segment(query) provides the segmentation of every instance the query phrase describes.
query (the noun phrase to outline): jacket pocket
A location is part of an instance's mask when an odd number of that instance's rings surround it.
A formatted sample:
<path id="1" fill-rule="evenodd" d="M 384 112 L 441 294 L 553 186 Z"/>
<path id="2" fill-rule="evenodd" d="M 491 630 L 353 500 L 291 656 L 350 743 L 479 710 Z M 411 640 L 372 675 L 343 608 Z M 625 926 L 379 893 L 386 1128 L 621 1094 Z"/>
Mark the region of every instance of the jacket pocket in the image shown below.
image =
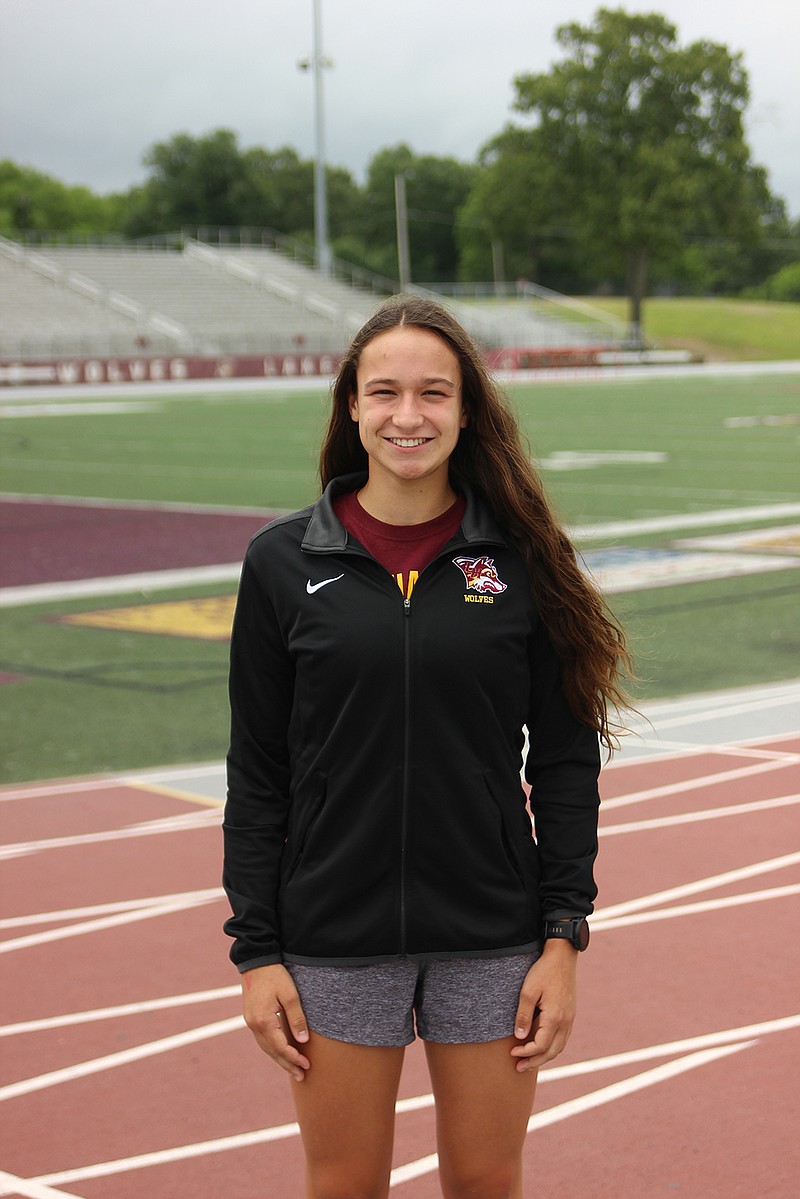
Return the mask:
<path id="1" fill-rule="evenodd" d="M 509 814 L 498 790 L 498 784 L 487 775 L 484 778 L 486 789 L 498 812 L 500 820 L 503 850 L 510 867 L 516 875 L 528 896 L 537 906 L 539 878 L 538 849 L 531 833 L 525 831 L 530 827 L 522 810 L 515 814 L 519 816 L 518 827 L 512 825 Z"/>
<path id="2" fill-rule="evenodd" d="M 297 828 L 287 843 L 286 868 L 284 878 L 284 885 L 288 884 L 296 872 L 306 851 L 313 829 L 321 814 L 327 797 L 326 781 L 321 778 L 319 793 L 310 804 L 307 812 L 302 820 L 298 820 Z"/>

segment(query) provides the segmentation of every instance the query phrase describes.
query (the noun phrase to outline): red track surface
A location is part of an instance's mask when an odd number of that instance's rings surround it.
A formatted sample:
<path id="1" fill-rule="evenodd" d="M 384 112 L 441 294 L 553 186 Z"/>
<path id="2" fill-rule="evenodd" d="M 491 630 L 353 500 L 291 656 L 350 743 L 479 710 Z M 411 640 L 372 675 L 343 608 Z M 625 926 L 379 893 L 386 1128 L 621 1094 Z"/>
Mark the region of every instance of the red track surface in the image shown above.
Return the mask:
<path id="1" fill-rule="evenodd" d="M 142 784 L 81 780 L 0 790 L 4 843 L 22 846 L 5 864 L 4 1047 L 4 1083 L 22 1086 L 0 1090 L 5 1143 L 0 1164 L 0 1195 L 74 1195 L 90 1199 L 293 1199 L 302 1195 L 302 1156 L 286 1081 L 260 1053 L 239 1020 L 239 998 L 232 993 L 149 1012 L 136 1007 L 153 999 L 237 987 L 220 927 L 227 908 L 217 895 L 220 849 L 218 811 Z M 542 1077 L 526 1153 L 527 1195 L 543 1199 L 618 1199 L 678 1195 L 683 1199 L 794 1199 L 800 1176 L 797 1111 L 792 1109 L 800 1046 L 800 981 L 794 948 L 800 887 L 796 802 L 746 811 L 746 805 L 799 792 L 800 736 L 752 746 L 613 766 L 605 772 L 600 874 L 601 901 L 590 950 L 581 961 L 581 1013 L 568 1050 Z M 435 1170 L 422 1160 L 434 1152 L 433 1109 L 415 1105 L 398 1114 L 394 1188 L 409 1199 L 439 1196 Z M 179 909 L 127 922 L 103 905 L 178 895 Z M 424 1096 L 430 1090 L 419 1044 L 408 1051 L 400 1099 Z M 661 819 L 734 806 L 741 812 L 687 823 L 661 823 Z M 179 1160 L 111 1166 L 114 1161 L 173 1149 Z M 269 1128 L 254 1144 L 187 1147 Z M 81 1024 L 61 1021 L 66 1015 L 133 1004 L 125 1015 L 96 1014 Z M 179 817 L 173 828 L 130 836 L 133 825 Z M 700 885 L 703 879 L 763 864 L 750 875 Z M 162 1039 L 205 1028 L 205 1038 L 158 1046 Z M 46 1024 L 28 1031 L 7 1026 L 38 1019 Z M 210 890 L 195 906 L 180 893 Z M 634 900 L 631 912 L 613 917 L 615 905 Z M 683 885 L 685 894 L 657 895 Z M 709 775 L 732 774 L 708 786 Z M 113 1056 L 134 1049 L 133 1061 Z"/>
<path id="2" fill-rule="evenodd" d="M 2 501 L 0 528 L 0 574 L 3 586 L 19 586 L 52 581 L 64 581 L 241 561 L 249 539 L 272 515 L 205 512 L 138 507 Z"/>

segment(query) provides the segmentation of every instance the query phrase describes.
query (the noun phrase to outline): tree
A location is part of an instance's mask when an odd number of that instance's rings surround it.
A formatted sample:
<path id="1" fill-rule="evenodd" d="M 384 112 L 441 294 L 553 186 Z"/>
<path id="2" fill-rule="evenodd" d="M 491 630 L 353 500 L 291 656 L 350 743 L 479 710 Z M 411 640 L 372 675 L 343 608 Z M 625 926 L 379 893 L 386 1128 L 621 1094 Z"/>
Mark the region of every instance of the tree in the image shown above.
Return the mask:
<path id="1" fill-rule="evenodd" d="M 458 254 L 455 232 L 456 215 L 469 193 L 476 167 L 451 158 L 415 154 L 407 144 L 401 144 L 378 151 L 370 160 L 364 189 L 362 231 L 365 255 L 362 265 L 388 278 L 395 279 L 399 276 L 396 245 L 395 175 L 405 176 L 409 227 L 411 279 L 420 282 L 448 282 L 457 278 Z"/>
<path id="2" fill-rule="evenodd" d="M 222 128 L 199 138 L 183 133 L 150 147 L 143 159 L 151 174 L 143 186 L 132 191 L 125 231 L 132 236 L 152 235 L 187 227 L 266 227 L 303 240 L 313 241 L 313 163 L 303 159 L 288 145 L 272 151 L 259 147 L 241 150 L 234 132 Z M 355 224 L 353 213 L 359 202 L 359 189 L 348 172 L 341 168 L 327 168 L 331 230 L 335 234 L 341 226 Z"/>
<path id="3" fill-rule="evenodd" d="M 30 167 L 19 165 L 10 160 L 2 160 L 0 164 L 0 233 L 13 239 L 23 235 L 85 233 L 101 234 L 110 233 L 119 228 L 123 201 L 119 196 L 100 196 L 83 186 L 70 186 Z"/>
<path id="4" fill-rule="evenodd" d="M 473 280 L 526 278 L 560 290 L 581 290 L 588 280 L 572 224 L 566 219 L 556 165 L 547 152 L 540 130 L 509 126 L 482 148 L 472 189 L 458 216 L 459 278 Z"/>
<path id="5" fill-rule="evenodd" d="M 753 201 L 750 157 L 741 119 L 748 100 L 748 82 L 740 55 L 706 40 L 681 49 L 676 43 L 676 28 L 658 14 L 640 15 L 600 8 L 589 26 L 572 23 L 559 27 L 556 38 L 566 57 L 546 73 L 517 76 L 514 109 L 534 118 L 535 149 L 552 163 L 549 182 L 551 205 L 557 196 L 599 268 L 627 277 L 632 329 L 638 334 L 650 267 L 678 251 L 687 235 L 713 234 L 755 239 L 758 231 L 758 205 Z"/>

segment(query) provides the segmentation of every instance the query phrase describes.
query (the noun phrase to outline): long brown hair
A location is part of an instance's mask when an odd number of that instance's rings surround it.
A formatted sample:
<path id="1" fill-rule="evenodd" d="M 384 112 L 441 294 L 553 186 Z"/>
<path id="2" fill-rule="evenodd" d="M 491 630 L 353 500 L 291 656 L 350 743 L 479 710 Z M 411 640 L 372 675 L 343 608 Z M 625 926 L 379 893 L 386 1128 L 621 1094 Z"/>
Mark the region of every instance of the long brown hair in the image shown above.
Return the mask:
<path id="1" fill-rule="evenodd" d="M 323 490 L 335 476 L 367 469 L 368 459 L 349 411 L 350 400 L 357 391 L 357 370 L 362 350 L 376 335 L 401 325 L 414 326 L 438 335 L 455 354 L 461 370 L 462 398 L 469 419 L 450 458 L 450 474 L 453 485 L 466 484 L 485 500 L 501 528 L 515 541 L 525 558 L 539 612 L 561 663 L 564 691 L 575 715 L 598 732 L 603 743 L 611 749 L 621 728 L 613 723 L 609 710 L 630 707 L 624 691 L 623 675 L 632 675 L 632 663 L 623 631 L 598 591 L 578 566 L 575 550 L 546 497 L 543 485 L 525 450 L 517 421 L 487 370 L 479 350 L 455 318 L 437 303 L 417 296 L 395 296 L 384 303 L 355 336 L 340 365 L 332 387 L 332 409 L 320 456 L 320 476 Z"/>

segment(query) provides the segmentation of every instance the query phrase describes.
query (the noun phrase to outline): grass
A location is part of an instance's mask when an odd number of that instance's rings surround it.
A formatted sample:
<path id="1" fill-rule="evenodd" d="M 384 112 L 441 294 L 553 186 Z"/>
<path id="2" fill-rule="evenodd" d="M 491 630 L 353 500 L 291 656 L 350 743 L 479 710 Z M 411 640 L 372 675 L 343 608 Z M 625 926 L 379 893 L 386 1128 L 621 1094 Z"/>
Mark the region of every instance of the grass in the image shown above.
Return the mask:
<path id="1" fill-rule="evenodd" d="M 675 298 L 653 297 L 644 301 L 643 320 L 646 338 L 661 348 L 690 350 L 708 361 L 745 361 L 794 360 L 800 357 L 800 303 L 776 302 L 737 299 Z M 589 297 L 586 301 L 621 321 L 627 321 L 628 303 L 624 298 Z"/>
<path id="2" fill-rule="evenodd" d="M 540 384 L 511 389 L 512 401 L 544 467 L 546 481 L 565 519 L 573 525 L 800 501 L 797 466 L 800 373 L 787 375 Z M 57 618 L 71 612 L 143 602 L 140 595 L 0 609 L 0 671 L 22 674 L 26 681 L 0 687 L 0 738 L 5 746 L 0 777 L 4 781 L 220 758 L 227 740 L 226 644 L 63 624 Z M 316 448 L 324 419 L 326 392 L 214 392 L 201 390 L 186 397 L 155 397 L 153 410 L 134 414 L 5 418 L 0 423 L 4 489 L 26 493 L 192 502 L 270 508 L 296 508 L 314 497 Z M 797 571 L 784 571 L 612 596 L 612 601 L 628 630 L 638 661 L 639 699 L 783 679 L 798 674 Z M 657 451 L 663 461 L 553 471 L 552 455 L 565 451 Z M 616 537 L 613 542 L 666 546 L 682 532 Z M 157 593 L 158 600 L 221 594 L 231 588 L 209 587 Z M 730 418 L 754 418 L 756 423 L 729 424 Z M 732 511 L 730 529 L 741 524 Z"/>
<path id="3" fill-rule="evenodd" d="M 0 770 L 0 782 L 136 768 L 167 763 L 210 760 L 224 755 L 227 735 L 227 647 L 226 643 L 94 629 L 59 623 L 58 618 L 69 613 L 143 602 L 143 593 L 94 600 L 0 609 L 0 643 L 3 647 L 1 671 L 24 675 L 25 683 L 0 687 L 0 721 L 5 749 Z M 219 593 L 218 588 L 196 588 L 189 592 L 162 592 L 147 598 L 168 599 Z"/>
<path id="4" fill-rule="evenodd" d="M 793 500 L 799 493 L 796 466 L 797 426 L 790 424 L 727 427 L 729 419 L 800 414 L 800 375 L 706 378 L 533 384 L 509 390 L 536 457 L 544 462 L 546 479 L 566 519 L 573 523 Z M 316 494 L 316 452 L 324 422 L 326 393 L 322 390 L 307 392 L 213 393 L 190 398 L 155 398 L 153 411 L 132 414 L 6 418 L 0 426 L 4 489 L 13 492 L 287 508 L 303 506 Z M 659 465 L 605 465 L 566 473 L 548 468 L 550 454 L 568 450 L 624 450 L 664 452 L 668 460 Z"/>

